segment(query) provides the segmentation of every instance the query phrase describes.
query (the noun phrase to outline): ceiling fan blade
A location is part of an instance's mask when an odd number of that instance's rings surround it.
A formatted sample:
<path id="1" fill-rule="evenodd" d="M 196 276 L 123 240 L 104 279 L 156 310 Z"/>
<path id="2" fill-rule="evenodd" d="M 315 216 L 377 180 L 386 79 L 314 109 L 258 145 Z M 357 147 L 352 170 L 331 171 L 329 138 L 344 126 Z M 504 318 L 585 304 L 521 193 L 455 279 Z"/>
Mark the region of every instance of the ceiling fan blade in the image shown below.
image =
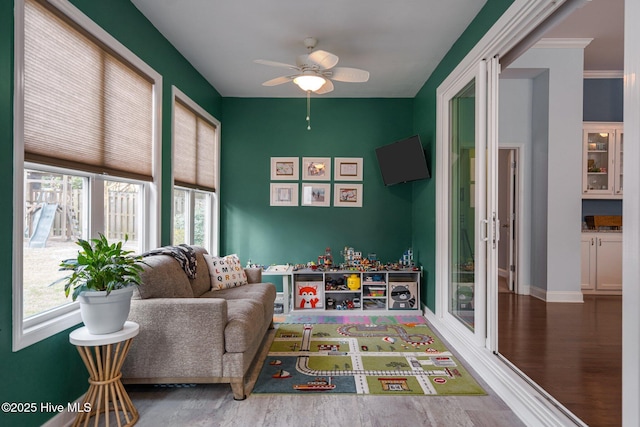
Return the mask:
<path id="1" fill-rule="evenodd" d="M 319 94 L 323 94 L 331 92 L 334 90 L 334 86 L 332 82 L 330 82 L 332 81 L 327 79 L 324 85 L 319 89 L 314 92 L 314 93 Z"/>
<path id="2" fill-rule="evenodd" d="M 292 69 L 299 70 L 299 67 L 295 66 L 295 65 L 279 62 L 267 60 L 257 59 L 258 60 L 254 60 L 254 63 L 262 64 L 263 65 L 279 67 Z"/>
<path id="3" fill-rule="evenodd" d="M 317 50 L 312 52 L 308 55 L 308 59 L 312 62 L 316 64 L 322 69 L 329 69 L 335 66 L 338 63 L 339 57 L 329 52 L 321 50 Z"/>
<path id="4" fill-rule="evenodd" d="M 330 71 L 328 75 L 331 79 L 338 81 L 345 82 L 364 82 L 368 81 L 370 75 L 368 71 L 363 70 L 354 68 L 344 67 L 338 67 Z"/>
<path id="5" fill-rule="evenodd" d="M 264 86 L 274 86 L 290 82 L 293 78 L 289 76 L 282 76 L 267 81 L 261 84 Z"/>

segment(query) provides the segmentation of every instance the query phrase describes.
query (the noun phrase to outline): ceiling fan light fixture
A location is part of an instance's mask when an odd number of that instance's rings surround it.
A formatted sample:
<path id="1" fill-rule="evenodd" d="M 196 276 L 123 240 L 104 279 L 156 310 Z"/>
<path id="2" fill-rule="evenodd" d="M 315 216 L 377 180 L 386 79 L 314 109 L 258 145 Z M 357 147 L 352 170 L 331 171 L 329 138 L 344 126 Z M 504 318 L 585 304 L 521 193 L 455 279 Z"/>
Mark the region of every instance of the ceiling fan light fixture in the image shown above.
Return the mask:
<path id="1" fill-rule="evenodd" d="M 314 74 L 315 75 L 307 74 L 298 76 L 293 79 L 293 82 L 300 87 L 303 91 L 315 91 L 321 88 L 326 82 L 325 78 Z"/>

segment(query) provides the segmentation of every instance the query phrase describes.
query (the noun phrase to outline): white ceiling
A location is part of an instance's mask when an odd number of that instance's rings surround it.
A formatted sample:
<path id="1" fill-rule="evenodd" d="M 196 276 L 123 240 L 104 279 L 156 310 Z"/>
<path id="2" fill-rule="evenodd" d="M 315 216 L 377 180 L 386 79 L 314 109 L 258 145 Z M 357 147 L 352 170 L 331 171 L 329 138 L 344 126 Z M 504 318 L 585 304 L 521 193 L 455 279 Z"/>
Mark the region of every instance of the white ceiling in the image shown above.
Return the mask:
<path id="1" fill-rule="evenodd" d="M 593 38 L 592 42 L 585 48 L 585 61 L 584 70 L 589 71 L 622 71 L 624 67 L 624 0 L 590 0 L 586 5 L 578 9 L 564 21 L 543 36 L 550 38 Z"/>
<path id="2" fill-rule="evenodd" d="M 132 2 L 224 97 L 294 97 L 306 95 L 292 83 L 273 87 L 262 87 L 261 82 L 286 74 L 290 70 L 255 64 L 253 60 L 262 59 L 295 64 L 296 56 L 307 52 L 302 40 L 309 35 L 318 39 L 317 48 L 336 54 L 340 58 L 338 66 L 360 68 L 371 72 L 367 83 L 335 83 L 335 91 L 322 97 L 414 97 L 437 65 L 484 4 L 486 0 L 285 0 L 132 0 Z"/>
<path id="3" fill-rule="evenodd" d="M 261 82 L 287 74 L 287 69 L 256 64 L 252 60 L 263 59 L 294 64 L 296 56 L 307 52 L 303 43 L 305 37 L 312 36 L 318 39 L 317 48 L 336 54 L 340 59 L 338 66 L 361 68 L 371 72 L 367 83 L 335 83 L 335 90 L 324 97 L 414 97 L 449 49 L 487 0 L 326 0 L 322 1 L 288 0 L 187 0 L 133 0 L 131 1 L 207 80 L 225 97 L 297 97 L 306 95 L 292 83 L 271 87 L 262 87 Z M 622 6 L 625 0 L 593 0 L 574 14 L 584 15 L 572 23 L 573 17 L 545 36 L 552 37 L 591 37 L 596 38 L 585 51 L 585 63 L 600 70 L 622 69 L 621 51 L 622 47 Z M 586 25 L 580 20 L 591 19 Z"/>

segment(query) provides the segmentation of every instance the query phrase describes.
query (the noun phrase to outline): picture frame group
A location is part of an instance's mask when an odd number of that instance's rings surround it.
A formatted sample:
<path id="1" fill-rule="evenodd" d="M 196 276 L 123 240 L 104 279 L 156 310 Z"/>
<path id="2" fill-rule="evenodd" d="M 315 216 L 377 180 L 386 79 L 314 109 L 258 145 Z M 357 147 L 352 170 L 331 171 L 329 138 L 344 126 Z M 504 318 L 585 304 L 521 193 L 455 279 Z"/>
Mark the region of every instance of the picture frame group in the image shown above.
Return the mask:
<path id="1" fill-rule="evenodd" d="M 363 194 L 362 183 L 354 183 L 362 180 L 363 172 L 363 158 L 337 157 L 332 161 L 330 157 L 303 157 L 301 162 L 299 157 L 271 157 L 271 181 L 299 181 L 302 175 L 302 182 L 271 182 L 270 189 L 270 206 L 299 206 L 330 207 L 331 203 L 332 175 L 334 181 L 347 181 L 345 182 L 333 182 L 333 207 L 362 207 Z"/>

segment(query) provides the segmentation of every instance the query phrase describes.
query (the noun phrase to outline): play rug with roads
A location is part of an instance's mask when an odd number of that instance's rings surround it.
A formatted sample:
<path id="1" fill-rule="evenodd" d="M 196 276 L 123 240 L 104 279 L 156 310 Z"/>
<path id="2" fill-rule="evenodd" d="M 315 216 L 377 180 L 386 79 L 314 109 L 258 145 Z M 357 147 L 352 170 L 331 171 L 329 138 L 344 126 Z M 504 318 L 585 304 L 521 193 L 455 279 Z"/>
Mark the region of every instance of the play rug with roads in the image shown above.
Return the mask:
<path id="1" fill-rule="evenodd" d="M 486 395 L 483 389 L 424 323 L 379 322 L 375 323 L 282 323 L 277 326 L 275 336 L 252 393 L 344 393 L 398 395 Z"/>

